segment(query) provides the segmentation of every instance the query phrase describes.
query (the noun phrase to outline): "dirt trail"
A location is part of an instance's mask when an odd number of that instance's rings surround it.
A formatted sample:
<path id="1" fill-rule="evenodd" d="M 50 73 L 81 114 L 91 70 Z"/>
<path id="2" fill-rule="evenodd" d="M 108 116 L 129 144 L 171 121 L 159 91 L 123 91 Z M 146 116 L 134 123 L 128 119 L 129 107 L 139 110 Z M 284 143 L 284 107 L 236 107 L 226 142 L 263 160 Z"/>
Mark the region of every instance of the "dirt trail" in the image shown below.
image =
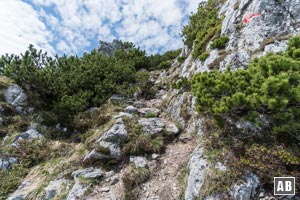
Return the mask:
<path id="1" fill-rule="evenodd" d="M 197 145 L 193 137 L 183 130 L 179 136 L 173 141 L 165 146 L 165 150 L 164 153 L 155 158 L 148 154 L 147 160 L 151 175 L 150 179 L 146 182 L 140 185 L 136 191 L 138 194 L 138 200 L 178 200 L 182 191 L 178 178 L 183 170 L 187 170 L 187 165 L 191 154 Z M 120 200 L 125 196 L 120 191 L 124 191 L 121 179 L 128 166 L 115 173 L 110 177 L 106 177 L 102 183 L 96 187 L 93 193 L 87 196 L 83 199 Z M 170 121 L 169 119 L 165 119 L 164 116 L 166 116 L 165 110 L 161 110 L 162 107 L 161 105 L 162 101 L 161 96 L 159 96 L 155 99 L 144 101 L 139 101 L 144 107 L 160 109 L 161 111 L 160 117 L 165 121 Z M 153 73 L 152 76 L 154 81 L 159 78 L 159 73 Z M 111 183 L 115 181 L 115 184 Z"/>
<path id="2" fill-rule="evenodd" d="M 176 140 L 172 143 L 166 146 L 166 150 L 157 161 L 155 161 L 150 164 L 150 168 L 152 175 L 149 181 L 145 183 L 140 186 L 140 195 L 139 199 L 144 200 L 176 200 L 180 199 L 181 188 L 178 181 L 178 177 L 182 169 L 186 169 L 190 154 L 192 153 L 196 145 L 196 144 L 190 134 L 182 133 L 179 137 L 177 141 Z"/>

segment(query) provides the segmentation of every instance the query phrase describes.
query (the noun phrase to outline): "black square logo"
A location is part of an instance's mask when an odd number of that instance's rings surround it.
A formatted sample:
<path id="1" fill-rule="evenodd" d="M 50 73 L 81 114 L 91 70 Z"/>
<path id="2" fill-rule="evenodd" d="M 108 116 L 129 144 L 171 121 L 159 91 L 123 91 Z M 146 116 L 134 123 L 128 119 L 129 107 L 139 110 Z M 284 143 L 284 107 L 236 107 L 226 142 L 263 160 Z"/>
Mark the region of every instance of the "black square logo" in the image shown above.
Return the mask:
<path id="1" fill-rule="evenodd" d="M 274 195 L 295 195 L 295 177 L 274 177 Z"/>

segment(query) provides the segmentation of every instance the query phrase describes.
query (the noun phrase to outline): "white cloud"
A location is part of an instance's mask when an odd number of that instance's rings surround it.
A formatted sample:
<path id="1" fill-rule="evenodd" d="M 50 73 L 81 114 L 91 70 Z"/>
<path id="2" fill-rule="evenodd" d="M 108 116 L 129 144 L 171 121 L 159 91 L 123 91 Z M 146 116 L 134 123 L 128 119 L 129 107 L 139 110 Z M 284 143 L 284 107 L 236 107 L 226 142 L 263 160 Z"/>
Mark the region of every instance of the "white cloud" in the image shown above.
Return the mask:
<path id="1" fill-rule="evenodd" d="M 9 1 L 0 1 L 0 55 L 7 53 L 20 53 L 25 51 L 30 44 L 32 44 L 39 48 L 45 49 L 50 53 L 54 53 L 53 48 L 49 44 L 53 34 L 46 30 L 46 26 L 39 19 L 39 17 L 35 11 L 31 6 L 19 0 L 11 0 Z"/>
<path id="2" fill-rule="evenodd" d="M 157 53 L 158 49 L 163 49 L 163 51 L 180 48 L 182 44 L 180 34 L 184 20 L 191 11 L 196 11 L 198 4 L 201 0 L 169 0 L 165 1 L 159 0 L 32 0 L 31 5 L 20 0 L 0 1 L 0 53 L 8 52 L 13 53 L 24 51 L 30 42 L 53 53 L 53 48 L 59 53 L 73 54 L 83 52 L 89 48 L 97 46 L 99 40 L 110 41 L 115 38 L 133 42 L 137 45 L 151 53 Z"/>

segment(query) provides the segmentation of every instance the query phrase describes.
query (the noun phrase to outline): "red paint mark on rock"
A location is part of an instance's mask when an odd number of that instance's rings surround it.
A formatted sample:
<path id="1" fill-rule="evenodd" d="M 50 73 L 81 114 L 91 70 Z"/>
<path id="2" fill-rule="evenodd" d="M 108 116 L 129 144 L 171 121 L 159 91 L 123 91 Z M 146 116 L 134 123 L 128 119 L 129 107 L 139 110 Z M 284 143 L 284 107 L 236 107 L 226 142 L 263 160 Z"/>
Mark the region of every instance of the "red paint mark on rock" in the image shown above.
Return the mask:
<path id="1" fill-rule="evenodd" d="M 243 23 L 245 23 L 249 24 L 251 19 L 255 17 L 258 17 L 262 15 L 259 13 L 252 13 L 254 14 L 250 14 L 246 16 L 243 20 Z"/>

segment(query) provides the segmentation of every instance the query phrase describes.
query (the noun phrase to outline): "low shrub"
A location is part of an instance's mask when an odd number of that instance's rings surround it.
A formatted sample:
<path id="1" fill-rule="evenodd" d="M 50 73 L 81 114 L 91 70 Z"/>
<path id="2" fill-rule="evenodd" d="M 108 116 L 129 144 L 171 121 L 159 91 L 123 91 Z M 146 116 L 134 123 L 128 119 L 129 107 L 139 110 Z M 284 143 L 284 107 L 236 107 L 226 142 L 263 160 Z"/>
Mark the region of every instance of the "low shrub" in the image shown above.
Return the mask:
<path id="1" fill-rule="evenodd" d="M 10 170 L 0 170 L 0 199 L 2 200 L 7 199 L 8 195 L 14 192 L 17 188 L 22 182 L 25 176 L 27 175 L 28 169 L 24 168 L 24 166 L 17 164 L 19 165 L 14 165 L 12 169 Z"/>
<path id="2" fill-rule="evenodd" d="M 210 46 L 212 49 L 223 49 L 225 48 L 227 43 L 229 40 L 230 39 L 226 36 L 222 36 L 218 38 L 214 40 L 213 40 Z"/>
<path id="3" fill-rule="evenodd" d="M 44 139 L 40 140 L 22 140 L 18 141 L 18 143 L 16 147 L 11 146 L 5 151 L 12 157 L 13 157 L 17 158 L 20 164 L 25 167 L 31 167 L 36 165 L 55 156 L 55 152 L 51 151 L 51 149 L 49 146 L 48 142 Z"/>
<path id="4" fill-rule="evenodd" d="M 199 60 L 203 62 L 209 57 L 210 53 L 206 51 L 204 52 L 199 56 Z"/>
<path id="5" fill-rule="evenodd" d="M 128 138 L 123 147 L 122 150 L 126 155 L 140 155 L 146 153 L 159 153 L 162 151 L 164 143 L 164 139 L 160 134 L 153 136 L 149 134 L 145 134 L 143 131 L 141 126 L 134 123 L 134 121 L 127 120 L 126 123 L 125 121 L 128 134 Z"/>
<path id="6" fill-rule="evenodd" d="M 183 63 L 187 58 L 187 56 L 181 56 L 177 58 L 177 60 L 179 63 Z"/>
<path id="7" fill-rule="evenodd" d="M 124 174 L 122 178 L 123 184 L 125 188 L 125 199 L 127 200 L 131 200 L 138 199 L 138 195 L 136 191 L 134 189 L 140 185 L 141 184 L 147 181 L 150 177 L 150 170 L 147 168 L 137 168 L 133 166 L 130 166 L 129 168 Z"/>
<path id="8" fill-rule="evenodd" d="M 145 118 L 152 118 L 157 117 L 158 114 L 157 113 L 149 112 L 147 114 L 146 112 Z"/>
<path id="9" fill-rule="evenodd" d="M 167 69 L 171 67 L 172 66 L 170 62 L 168 61 L 164 61 L 160 63 L 157 67 L 157 69 Z"/>

